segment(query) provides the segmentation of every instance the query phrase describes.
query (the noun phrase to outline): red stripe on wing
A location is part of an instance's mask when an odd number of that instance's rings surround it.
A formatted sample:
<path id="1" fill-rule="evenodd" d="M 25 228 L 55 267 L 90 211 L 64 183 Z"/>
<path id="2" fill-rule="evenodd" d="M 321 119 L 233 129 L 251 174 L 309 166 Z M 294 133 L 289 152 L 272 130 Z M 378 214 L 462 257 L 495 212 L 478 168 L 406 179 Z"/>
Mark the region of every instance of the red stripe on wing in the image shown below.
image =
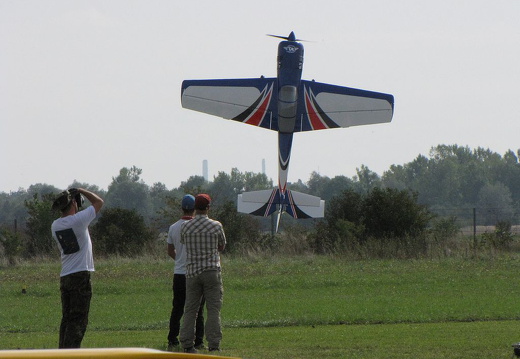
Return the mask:
<path id="1" fill-rule="evenodd" d="M 311 99 L 312 93 L 309 94 L 309 93 L 306 87 L 305 90 L 305 104 L 308 117 L 312 128 L 315 130 L 325 129 L 328 128 L 325 124 L 323 120 L 318 113 L 317 113 L 315 108 Z"/>
<path id="2" fill-rule="evenodd" d="M 270 101 L 272 94 L 273 85 L 271 85 L 271 87 L 268 92 L 263 94 L 263 98 L 261 103 L 257 110 L 252 113 L 246 121 L 244 121 L 245 123 L 257 126 L 259 125 L 265 115 L 267 109 L 270 102 Z M 267 85 L 266 88 L 267 90 Z M 265 88 L 264 91 L 265 93 Z"/>

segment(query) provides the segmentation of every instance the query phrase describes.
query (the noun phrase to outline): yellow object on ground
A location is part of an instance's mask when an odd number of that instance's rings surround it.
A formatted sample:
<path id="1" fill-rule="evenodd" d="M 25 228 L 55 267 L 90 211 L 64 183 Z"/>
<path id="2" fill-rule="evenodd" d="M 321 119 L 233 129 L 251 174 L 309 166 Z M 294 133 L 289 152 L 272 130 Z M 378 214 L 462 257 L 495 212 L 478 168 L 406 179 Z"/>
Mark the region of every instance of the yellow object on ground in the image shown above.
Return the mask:
<path id="1" fill-rule="evenodd" d="M 35 349 L 13 350 L 0 350 L 0 358 L 4 359 L 13 358 L 19 359 L 52 358 L 80 358 L 97 359 L 101 358 L 112 359 L 118 359 L 122 358 L 129 359 L 212 359 L 221 358 L 225 359 L 231 357 L 227 357 L 201 354 L 175 353 L 145 348 L 88 348 L 84 349 Z"/>

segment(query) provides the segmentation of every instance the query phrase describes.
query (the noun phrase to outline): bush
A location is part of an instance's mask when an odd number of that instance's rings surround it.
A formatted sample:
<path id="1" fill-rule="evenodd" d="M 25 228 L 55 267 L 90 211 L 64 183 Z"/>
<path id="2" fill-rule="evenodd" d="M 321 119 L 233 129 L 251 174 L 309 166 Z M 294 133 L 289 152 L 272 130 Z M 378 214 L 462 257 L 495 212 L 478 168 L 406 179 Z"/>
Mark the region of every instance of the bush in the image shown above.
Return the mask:
<path id="1" fill-rule="evenodd" d="M 513 235 L 511 230 L 512 228 L 511 222 L 507 221 L 500 221 L 496 224 L 495 233 L 497 240 L 497 245 L 501 248 L 509 248 L 513 241 Z"/>
<path id="2" fill-rule="evenodd" d="M 51 228 L 52 222 L 60 215 L 51 209 L 54 198 L 54 194 L 47 194 L 43 195 L 39 199 L 38 194 L 34 194 L 33 199 L 25 201 L 25 205 L 28 211 L 29 216 L 26 223 L 27 234 L 29 238 L 26 244 L 26 249 L 25 253 L 28 257 L 32 257 L 36 255 L 45 255 L 50 254 L 56 245 L 52 237 Z"/>
<path id="3" fill-rule="evenodd" d="M 7 261 L 8 265 L 14 266 L 16 262 L 16 257 L 21 253 L 22 249 L 22 245 L 20 236 L 16 233 L 14 233 L 6 228 L 0 228 L 0 243 L 3 248 L 3 253 Z"/>
<path id="4" fill-rule="evenodd" d="M 313 235 L 315 248 L 318 253 L 331 253 L 346 251 L 361 251 L 360 246 L 367 246 L 369 241 L 372 248 L 375 241 L 385 248 L 395 248 L 395 251 L 412 257 L 416 252 L 423 253 L 426 249 L 426 230 L 432 215 L 426 207 L 417 203 L 417 194 L 403 190 L 375 188 L 365 195 L 349 190 L 332 199 L 325 217 L 325 222 L 318 224 Z"/>
<path id="5" fill-rule="evenodd" d="M 255 217 L 237 212 L 234 202 L 228 201 L 219 206 L 215 206 L 210 212 L 209 216 L 221 222 L 224 228 L 227 243 L 226 246 L 226 251 L 232 253 L 244 252 L 256 247 L 264 241 L 260 229 L 260 223 Z"/>
<path id="6" fill-rule="evenodd" d="M 490 233 L 484 233 L 480 236 L 482 244 L 490 247 L 494 249 L 506 249 L 510 248 L 512 243 L 514 239 L 511 230 L 511 223 L 507 221 L 501 221 L 496 224 L 494 232 Z"/>
<path id="7" fill-rule="evenodd" d="M 136 256 L 142 254 L 143 252 L 154 238 L 153 232 L 146 226 L 144 218 L 134 210 L 118 208 L 109 208 L 101 211 L 101 216 L 92 229 L 93 244 L 96 250 L 101 254 L 109 255 Z"/>
<path id="8" fill-rule="evenodd" d="M 374 188 L 364 200 L 363 208 L 365 217 L 363 223 L 366 229 L 365 234 L 370 237 L 380 238 L 384 237 L 391 238 L 404 238 L 408 236 L 418 236 L 424 233 L 432 216 L 426 207 L 417 203 L 417 194 L 403 190 Z"/>
<path id="9" fill-rule="evenodd" d="M 453 238 L 460 232 L 460 228 L 457 224 L 457 217 L 451 216 L 452 217 L 441 218 L 437 219 L 433 224 L 431 232 L 433 236 L 434 241 L 439 244 L 446 244 L 449 240 Z"/>

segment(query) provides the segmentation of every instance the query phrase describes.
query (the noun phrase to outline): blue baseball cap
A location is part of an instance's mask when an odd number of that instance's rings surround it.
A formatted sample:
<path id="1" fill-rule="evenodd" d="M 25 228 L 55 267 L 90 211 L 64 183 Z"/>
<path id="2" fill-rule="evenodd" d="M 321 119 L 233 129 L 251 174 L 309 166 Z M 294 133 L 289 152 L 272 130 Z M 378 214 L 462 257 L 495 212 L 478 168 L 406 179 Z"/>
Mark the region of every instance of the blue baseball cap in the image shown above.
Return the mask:
<path id="1" fill-rule="evenodd" d="M 185 195 L 182 200 L 182 209 L 191 210 L 193 210 L 195 207 L 195 197 L 191 195 Z"/>

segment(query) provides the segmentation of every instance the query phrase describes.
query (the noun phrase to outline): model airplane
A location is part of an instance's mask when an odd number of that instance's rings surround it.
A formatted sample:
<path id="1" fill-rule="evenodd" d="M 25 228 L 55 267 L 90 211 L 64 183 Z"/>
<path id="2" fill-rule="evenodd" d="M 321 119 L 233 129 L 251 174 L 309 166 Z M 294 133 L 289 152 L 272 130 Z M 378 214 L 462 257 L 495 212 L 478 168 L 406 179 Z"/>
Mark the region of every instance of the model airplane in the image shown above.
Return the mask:
<path id="1" fill-rule="evenodd" d="M 318 218 L 324 216 L 324 201 L 318 197 L 289 190 L 287 186 L 287 181 L 293 134 L 298 132 L 390 122 L 393 116 L 394 100 L 393 95 L 338 86 L 301 79 L 303 66 L 304 48 L 292 31 L 288 37 L 274 36 L 284 39 L 278 45 L 277 77 L 269 78 L 229 79 L 185 80 L 182 84 L 181 97 L 182 107 L 189 109 L 272 130 L 278 132 L 278 160 L 279 166 L 278 187 L 271 190 L 247 192 L 238 195 L 237 208 L 239 212 L 267 217 L 278 211 L 277 230 L 282 212 L 297 218 Z"/>

